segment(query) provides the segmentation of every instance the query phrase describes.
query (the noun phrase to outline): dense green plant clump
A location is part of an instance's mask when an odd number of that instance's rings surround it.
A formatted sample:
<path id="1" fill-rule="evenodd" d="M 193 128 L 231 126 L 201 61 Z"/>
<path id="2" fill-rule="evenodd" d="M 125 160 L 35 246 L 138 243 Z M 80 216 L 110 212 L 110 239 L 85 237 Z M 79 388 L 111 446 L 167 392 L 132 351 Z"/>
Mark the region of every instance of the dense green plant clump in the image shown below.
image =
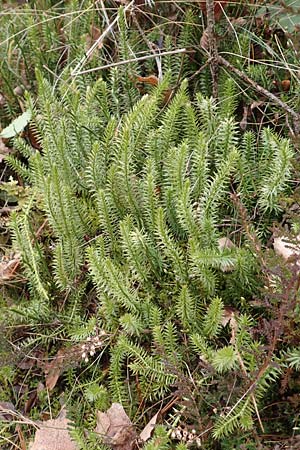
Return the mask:
<path id="1" fill-rule="evenodd" d="M 264 338 L 252 336 L 256 321 L 248 302 L 258 293 L 260 264 L 249 233 L 239 226 L 240 208 L 256 211 L 258 234 L 280 210 L 280 199 L 289 189 L 293 152 L 289 141 L 276 135 L 269 129 L 264 129 L 258 139 L 252 132 L 240 133 L 228 110 L 199 94 L 191 104 L 185 81 L 167 106 L 162 105 L 168 80 L 163 81 L 150 95 L 143 96 L 125 115 L 118 117 L 118 106 L 110 100 L 112 86 L 100 79 L 92 85 L 84 87 L 81 82 L 61 83 L 59 93 L 54 96 L 52 88 L 38 73 L 39 88 L 37 105 L 31 107 L 42 151 L 35 151 L 20 139 L 14 143 L 27 161 L 19 166 L 19 173 L 32 184 L 32 196 L 28 205 L 11 219 L 15 249 L 20 253 L 31 297 L 18 300 L 8 314 L 14 321 L 19 316 L 35 330 L 42 322 L 46 340 L 54 342 L 63 337 L 75 343 L 101 332 L 107 336 L 101 354 L 108 366 L 107 376 L 101 377 L 110 400 L 122 403 L 132 416 L 137 415 L 141 404 L 150 405 L 177 392 L 178 414 L 191 423 L 197 418 L 198 434 L 209 428 L 209 437 L 217 439 L 240 430 L 251 430 L 257 417 L 257 407 L 280 372 L 278 355 L 271 355 L 276 365 L 269 362 L 253 386 L 248 387 L 268 358 Z M 91 379 L 98 380 L 102 361 L 98 359 Z M 41 239 L 37 232 L 43 220 L 46 231 Z M 53 341 L 53 320 L 57 328 Z M 26 345 L 37 345 L 36 339 Z"/>
<path id="2" fill-rule="evenodd" d="M 183 429 L 196 436 L 191 445 L 209 449 L 256 445 L 257 434 L 273 429 L 266 419 L 276 390 L 293 383 L 293 371 L 300 368 L 299 341 L 293 330 L 299 323 L 298 286 L 298 266 L 292 262 L 284 266 L 267 246 L 274 222 L 281 220 L 292 193 L 295 152 L 290 140 L 274 131 L 274 126 L 242 131 L 235 117 L 238 102 L 249 95 L 224 71 L 220 71 L 218 101 L 211 98 L 210 69 L 205 67 L 196 79 L 188 80 L 196 62 L 186 54 L 162 58 L 162 72 L 154 84 L 137 85 L 138 76 L 155 73 L 155 58 L 140 65 L 130 59 L 146 45 L 134 20 L 130 35 L 124 8 L 118 12 L 118 27 L 104 44 L 104 51 L 85 62 L 88 69 L 107 63 L 106 50 L 116 41 L 119 60 L 131 60 L 128 64 L 91 74 L 69 75 L 90 45 L 91 23 L 103 28 L 107 21 L 93 9 L 84 10 L 80 34 L 71 12 L 83 12 L 74 1 L 57 24 L 42 8 L 35 13 L 45 15 L 40 28 L 32 26 L 30 14 L 19 15 L 14 24 L 6 22 L 8 27 L 26 26 L 29 38 L 17 45 L 11 59 L 23 60 L 18 52 L 30 53 L 33 60 L 24 69 L 27 78 L 36 80 L 37 98 L 27 93 L 22 100 L 8 88 L 18 81 L 8 58 L 0 67 L 7 80 L 4 91 L 7 102 L 0 115 L 4 124 L 20 107 L 33 115 L 26 135 L 10 140 L 14 150 L 5 160 L 25 192 L 18 211 L 10 215 L 9 226 L 13 256 L 21 266 L 16 284 L 8 282 L 2 289 L 1 319 L 9 343 L 1 348 L 4 363 L 0 370 L 0 379 L 3 383 L 0 400 L 6 400 L 14 379 L 23 369 L 20 359 L 24 356 L 48 361 L 32 376 L 35 385 L 45 376 L 52 410 L 58 413 L 60 393 L 74 423 L 72 435 L 81 449 L 106 448 L 93 433 L 95 410 L 105 410 L 114 402 L 121 403 L 139 431 L 156 412 L 161 412 L 152 437 L 143 445 L 145 449 L 185 449 L 189 446 L 178 430 Z M 190 47 L 201 29 L 199 18 L 190 8 L 177 35 L 176 47 Z M 58 364 L 59 383 L 50 384 L 48 356 L 55 360 L 57 354 L 63 360 Z M 240 29 L 236 45 L 241 54 L 249 51 L 252 35 Z M 249 65 L 247 72 L 264 86 L 270 82 L 263 67 Z M 160 25 L 164 30 L 164 51 L 174 47 L 169 26 L 162 19 Z M 292 412 L 284 418 L 282 427 L 291 434 L 298 424 Z M 44 390 L 30 414 L 39 419 L 39 404 L 49 404 Z M 156 42 L 161 34 L 149 26 L 145 37 Z M 68 53 L 55 54 L 54 47 L 68 41 Z M 36 52 L 40 38 L 49 52 Z M 242 70 L 241 60 L 236 55 L 230 59 Z M 224 22 L 216 26 L 230 34 Z M 16 187 L 11 180 L 8 188 L 15 193 Z M 296 220 L 293 235 L 299 235 Z"/>

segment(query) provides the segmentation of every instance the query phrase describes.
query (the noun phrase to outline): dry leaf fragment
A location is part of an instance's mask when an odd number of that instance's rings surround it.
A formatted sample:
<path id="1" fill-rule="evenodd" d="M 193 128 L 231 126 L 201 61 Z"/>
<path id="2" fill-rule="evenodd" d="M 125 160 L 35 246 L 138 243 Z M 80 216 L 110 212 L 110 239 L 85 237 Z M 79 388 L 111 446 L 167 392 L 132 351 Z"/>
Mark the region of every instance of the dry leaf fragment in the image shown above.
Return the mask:
<path id="1" fill-rule="evenodd" d="M 236 319 L 235 318 L 238 314 L 238 310 L 233 307 L 229 306 L 225 306 L 221 322 L 222 326 L 225 327 L 229 322 L 231 326 L 231 321 Z"/>
<path id="2" fill-rule="evenodd" d="M 16 426 L 16 430 L 18 434 L 19 442 L 22 450 L 26 450 L 27 448 L 25 438 L 20 424 L 17 424 Z"/>
<path id="3" fill-rule="evenodd" d="M 12 153 L 13 149 L 6 146 L 2 138 L 0 138 L 0 162 L 2 162 L 6 155 Z"/>
<path id="4" fill-rule="evenodd" d="M 64 369 L 64 362 L 66 355 L 66 350 L 64 349 L 60 349 L 57 353 L 53 360 L 49 363 L 46 363 L 44 369 L 46 376 L 46 387 L 50 390 L 52 390 L 55 386 L 60 376 Z"/>
<path id="5" fill-rule="evenodd" d="M 287 261 L 292 257 L 299 256 L 300 254 L 300 236 L 299 234 L 295 240 L 299 241 L 299 245 L 289 242 L 288 238 L 284 236 L 280 237 L 276 237 L 275 236 L 273 245 L 275 253 L 279 256 L 280 256 L 286 261 Z"/>
<path id="6" fill-rule="evenodd" d="M 154 75 L 151 75 L 146 77 L 139 76 L 138 75 L 136 79 L 138 83 L 139 82 L 156 86 L 158 85 L 159 81 L 158 77 Z"/>
<path id="7" fill-rule="evenodd" d="M 0 282 L 11 280 L 15 275 L 16 270 L 18 267 L 20 263 L 20 258 L 21 254 L 18 252 L 14 252 L 16 253 L 13 253 L 8 257 L 4 255 L 1 260 L 0 263 Z"/>
<path id="8" fill-rule="evenodd" d="M 37 430 L 35 435 L 34 442 L 29 445 L 29 450 L 78 450 L 77 446 L 71 439 L 68 429 L 70 426 L 70 421 L 66 417 L 66 411 L 64 410 L 58 418 L 42 422 L 39 429 Z"/>
<path id="9" fill-rule="evenodd" d="M 227 237 L 223 237 L 219 239 L 218 240 L 218 248 L 221 252 L 224 250 L 232 249 L 236 248 L 235 244 Z M 234 270 L 234 268 L 233 264 L 229 263 L 227 263 L 221 268 L 222 272 L 229 272 Z"/>
<path id="10" fill-rule="evenodd" d="M 145 442 L 150 439 L 158 418 L 158 413 L 156 413 L 150 420 L 140 434 L 140 439 L 144 442 Z"/>
<path id="11" fill-rule="evenodd" d="M 200 40 L 200 44 L 201 48 L 207 51 L 209 51 L 210 46 L 209 45 L 209 34 L 207 28 L 203 31 L 203 33 Z"/>
<path id="12" fill-rule="evenodd" d="M 97 411 L 97 424 L 95 432 L 101 435 L 104 444 L 108 445 L 115 450 L 133 450 L 136 437 L 136 433 L 132 423 L 121 404 L 117 403 L 113 403 L 111 407 L 104 413 L 100 411 Z"/>
<path id="13" fill-rule="evenodd" d="M 0 403 L 0 420 L 3 421 L 11 421 L 13 418 L 13 413 L 17 412 L 14 406 L 11 402 L 7 402 L 3 401 L 1 402 Z"/>
<path id="14" fill-rule="evenodd" d="M 236 248 L 235 244 L 227 237 L 222 237 L 218 239 L 218 246 L 219 250 L 229 249 Z"/>

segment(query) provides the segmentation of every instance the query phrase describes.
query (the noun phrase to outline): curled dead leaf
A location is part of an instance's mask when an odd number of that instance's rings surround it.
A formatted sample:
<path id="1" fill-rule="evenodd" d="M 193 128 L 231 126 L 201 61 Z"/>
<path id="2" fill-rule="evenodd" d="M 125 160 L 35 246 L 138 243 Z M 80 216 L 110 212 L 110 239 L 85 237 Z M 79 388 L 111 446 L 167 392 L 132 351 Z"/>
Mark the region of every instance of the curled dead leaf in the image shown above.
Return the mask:
<path id="1" fill-rule="evenodd" d="M 255 109 L 255 108 L 259 108 L 259 107 L 264 105 L 266 103 L 263 101 L 254 101 L 250 106 L 251 111 Z"/>
<path id="2" fill-rule="evenodd" d="M 118 403 L 113 403 L 111 407 L 105 412 L 97 411 L 97 423 L 95 432 L 101 435 L 103 443 L 110 446 L 114 450 L 133 450 L 137 436 L 133 425 L 126 413 L 122 405 Z"/>

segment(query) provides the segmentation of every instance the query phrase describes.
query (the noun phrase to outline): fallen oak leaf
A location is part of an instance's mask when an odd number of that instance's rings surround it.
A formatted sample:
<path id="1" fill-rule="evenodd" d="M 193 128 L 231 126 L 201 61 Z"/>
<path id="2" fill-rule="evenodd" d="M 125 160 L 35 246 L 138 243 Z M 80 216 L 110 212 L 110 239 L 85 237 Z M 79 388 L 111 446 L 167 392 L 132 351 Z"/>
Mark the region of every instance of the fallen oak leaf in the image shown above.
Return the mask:
<path id="1" fill-rule="evenodd" d="M 111 407 L 105 412 L 97 411 L 96 416 L 97 425 L 95 431 L 97 433 L 101 436 L 103 443 L 109 446 L 114 450 L 131 450 L 134 448 L 136 439 L 137 436 L 133 425 L 130 419 L 126 413 L 122 405 L 118 403 L 113 403 Z"/>
<path id="2" fill-rule="evenodd" d="M 222 1 L 218 1 L 214 2 L 214 12 L 215 20 L 218 21 L 219 21 L 221 17 L 223 12 L 223 8 L 227 5 L 228 1 L 229 0 L 220 0 Z M 198 2 L 200 5 L 201 10 L 206 14 L 207 13 L 206 8 L 206 1 L 204 0 L 198 0 Z"/>
<path id="3" fill-rule="evenodd" d="M 219 250 L 230 249 L 236 248 L 235 244 L 227 237 L 222 237 L 218 239 L 218 246 Z"/>
<path id="4" fill-rule="evenodd" d="M 29 446 L 29 450 L 78 450 L 78 446 L 72 440 L 69 432 L 69 428 L 71 423 L 66 416 L 66 410 L 63 410 L 59 417 L 56 419 L 52 419 L 43 422 L 39 425 L 40 427 L 36 432 L 34 440 Z"/>
<path id="5" fill-rule="evenodd" d="M 151 75 L 146 77 L 138 76 L 137 75 L 136 81 L 139 82 L 156 86 L 158 85 L 159 81 L 158 77 L 154 75 Z"/>

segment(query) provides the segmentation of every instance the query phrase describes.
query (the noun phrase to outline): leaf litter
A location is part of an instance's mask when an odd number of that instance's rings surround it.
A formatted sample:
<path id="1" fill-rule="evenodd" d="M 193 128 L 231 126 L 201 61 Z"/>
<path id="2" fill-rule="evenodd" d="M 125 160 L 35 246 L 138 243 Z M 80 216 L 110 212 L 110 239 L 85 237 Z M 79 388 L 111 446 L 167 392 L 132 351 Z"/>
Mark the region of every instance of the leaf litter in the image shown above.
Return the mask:
<path id="1" fill-rule="evenodd" d="M 125 411 L 122 405 L 118 403 L 113 403 L 111 407 L 105 412 L 97 411 L 96 415 L 97 417 L 97 423 L 95 432 L 101 435 L 103 443 L 109 446 L 114 450 L 132 450 L 135 446 L 137 435 L 134 426 Z"/>

